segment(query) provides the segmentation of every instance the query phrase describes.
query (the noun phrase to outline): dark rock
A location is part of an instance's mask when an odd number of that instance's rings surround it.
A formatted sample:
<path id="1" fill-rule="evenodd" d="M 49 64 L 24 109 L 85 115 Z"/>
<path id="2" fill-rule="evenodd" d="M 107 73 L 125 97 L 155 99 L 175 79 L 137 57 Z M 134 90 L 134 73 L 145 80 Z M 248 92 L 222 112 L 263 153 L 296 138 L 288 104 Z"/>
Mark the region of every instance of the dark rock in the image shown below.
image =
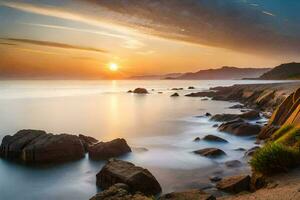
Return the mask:
<path id="1" fill-rule="evenodd" d="M 225 122 L 239 119 L 252 120 L 259 119 L 260 117 L 260 116 L 259 112 L 255 111 L 250 111 L 245 113 L 239 114 L 220 114 L 214 115 L 211 119 L 211 120 L 216 121 L 221 121 Z"/>
<path id="2" fill-rule="evenodd" d="M 211 99 L 208 98 L 202 98 L 201 101 L 207 101 Z"/>
<path id="3" fill-rule="evenodd" d="M 61 162 L 79 159 L 83 157 L 85 153 L 84 146 L 78 136 L 73 135 L 63 134 L 57 135 L 49 134 L 44 131 L 36 130 L 22 130 L 11 136 L 5 136 L 2 141 L 0 154 L 2 158 L 11 159 L 22 161 L 28 163 L 50 163 Z"/>
<path id="4" fill-rule="evenodd" d="M 134 93 L 132 92 L 134 91 L 131 90 L 127 91 L 127 93 Z"/>
<path id="5" fill-rule="evenodd" d="M 227 154 L 223 151 L 219 149 L 215 148 L 204 148 L 206 149 L 203 149 L 199 150 L 193 152 L 196 154 L 198 154 L 205 157 L 206 157 L 214 158 L 219 157 Z"/>
<path id="6" fill-rule="evenodd" d="M 214 124 L 213 127 L 215 128 L 219 126 L 218 124 Z"/>
<path id="7" fill-rule="evenodd" d="M 95 144 L 99 142 L 98 140 L 92 137 L 83 135 L 82 134 L 78 134 L 80 135 L 78 136 L 81 141 L 83 144 L 86 151 L 87 152 L 89 147 L 94 145 Z"/>
<path id="8" fill-rule="evenodd" d="M 89 154 L 89 158 L 95 160 L 101 160 L 108 159 L 113 157 L 117 157 L 125 154 L 131 152 L 131 148 L 128 145 L 125 139 L 121 139 L 119 138 L 108 142 L 100 142 L 92 146 L 88 149 Z"/>
<path id="9" fill-rule="evenodd" d="M 158 94 L 163 94 L 163 92 L 158 92 Z"/>
<path id="10" fill-rule="evenodd" d="M 261 129 L 262 128 L 258 125 L 251 124 L 242 120 L 238 119 L 239 120 L 236 120 L 224 123 L 219 126 L 219 131 L 226 132 L 234 135 L 241 136 L 247 136 L 256 135 L 260 133 Z"/>
<path id="11" fill-rule="evenodd" d="M 200 190 L 194 189 L 195 190 L 190 190 L 182 192 L 175 192 L 163 195 L 163 196 L 158 199 L 160 200 L 215 200 L 216 198 L 210 194 L 204 192 Z"/>
<path id="12" fill-rule="evenodd" d="M 191 86 L 189 86 L 188 89 L 195 89 L 195 87 Z"/>
<path id="13" fill-rule="evenodd" d="M 200 141 L 201 140 L 200 137 L 197 137 L 193 140 L 196 142 Z"/>
<path id="14" fill-rule="evenodd" d="M 246 149 L 242 148 L 238 148 L 233 150 L 237 151 L 246 151 Z"/>
<path id="15" fill-rule="evenodd" d="M 161 186 L 153 175 L 146 169 L 136 166 L 129 162 L 119 160 L 111 159 L 101 170 L 96 176 L 97 181 L 97 185 L 104 189 L 106 189 L 117 183 L 123 183 L 128 185 L 131 193 L 141 192 L 142 194 L 149 195 L 158 195 L 161 191 Z"/>
<path id="16" fill-rule="evenodd" d="M 222 178 L 218 176 L 211 176 L 213 177 L 209 177 L 210 181 L 214 182 L 218 182 L 222 180 Z"/>
<path id="17" fill-rule="evenodd" d="M 254 172 L 251 177 L 251 181 L 250 188 L 251 191 L 255 191 L 264 187 L 267 186 L 268 183 L 266 177 L 261 174 L 257 173 Z"/>
<path id="18" fill-rule="evenodd" d="M 209 114 L 208 112 L 204 115 L 207 117 L 208 117 L 212 116 L 210 112 Z"/>
<path id="19" fill-rule="evenodd" d="M 219 182 L 217 184 L 217 188 L 224 191 L 231 193 L 239 193 L 243 191 L 249 191 L 250 189 L 250 179 L 251 179 L 249 175 L 239 175 L 237 176 L 233 176 L 224 178 Z"/>
<path id="20" fill-rule="evenodd" d="M 191 93 L 184 96 L 191 97 L 214 97 L 216 93 L 211 91 L 207 91 L 209 92 L 203 92 Z"/>
<path id="21" fill-rule="evenodd" d="M 235 104 L 237 105 L 234 105 L 228 108 L 233 109 L 240 109 L 244 108 L 244 105 L 239 104 Z"/>
<path id="22" fill-rule="evenodd" d="M 172 97 L 179 97 L 179 94 L 177 93 L 175 93 L 170 96 Z"/>
<path id="23" fill-rule="evenodd" d="M 148 91 L 144 88 L 136 88 L 133 92 L 133 93 L 140 94 L 148 94 Z"/>
<path id="24" fill-rule="evenodd" d="M 228 143 L 228 141 L 224 139 L 214 135 L 206 135 L 203 139 L 203 140 L 213 142 L 219 142 Z"/>
<path id="25" fill-rule="evenodd" d="M 242 166 L 242 163 L 238 160 L 231 160 L 233 161 L 229 161 L 225 162 L 225 165 L 230 168 L 237 168 Z"/>
<path id="26" fill-rule="evenodd" d="M 253 156 L 254 153 L 259 149 L 261 148 L 258 146 L 256 146 L 250 149 L 245 152 L 244 157 L 248 157 Z"/>
<path id="27" fill-rule="evenodd" d="M 179 90 L 183 90 L 183 88 L 173 88 L 170 90 L 176 90 L 174 91 Z"/>

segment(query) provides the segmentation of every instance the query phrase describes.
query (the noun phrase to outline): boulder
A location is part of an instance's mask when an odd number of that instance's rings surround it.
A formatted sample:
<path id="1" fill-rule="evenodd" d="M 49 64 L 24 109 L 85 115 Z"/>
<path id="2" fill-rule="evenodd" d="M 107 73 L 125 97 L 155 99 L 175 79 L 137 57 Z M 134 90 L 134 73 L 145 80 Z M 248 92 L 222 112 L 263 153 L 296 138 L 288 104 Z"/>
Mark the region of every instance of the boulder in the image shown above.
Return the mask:
<path id="1" fill-rule="evenodd" d="M 109 142 L 100 142 L 90 147 L 89 147 L 88 151 L 89 155 L 89 158 L 93 160 L 103 160 L 111 158 L 120 156 L 125 154 L 131 152 L 131 148 L 128 145 L 125 139 L 122 139 L 118 138 Z"/>
<path id="2" fill-rule="evenodd" d="M 248 157 L 253 156 L 253 155 L 256 151 L 260 149 L 260 147 L 258 146 L 254 146 L 256 147 L 253 147 L 245 152 L 244 157 Z"/>
<path id="3" fill-rule="evenodd" d="M 240 114 L 219 114 L 215 115 L 210 119 L 214 121 L 226 122 L 239 119 L 252 120 L 259 119 L 260 117 L 260 116 L 259 112 L 252 110 L 254 111 L 250 111 Z"/>
<path id="4" fill-rule="evenodd" d="M 85 148 L 86 152 L 87 152 L 89 147 L 94 145 L 95 144 L 99 142 L 98 140 L 92 137 L 83 135 L 82 134 L 78 134 L 80 135 L 78 136 L 81 141 L 83 144 Z"/>
<path id="5" fill-rule="evenodd" d="M 213 195 L 209 194 L 197 189 L 192 189 L 194 190 L 190 190 L 181 192 L 175 192 L 163 195 L 163 196 L 158 199 L 160 200 L 214 200 L 216 199 Z"/>
<path id="6" fill-rule="evenodd" d="M 227 161 L 224 163 L 227 167 L 232 168 L 237 168 L 242 166 L 242 163 L 238 160 L 230 160 L 232 161 Z"/>
<path id="7" fill-rule="evenodd" d="M 250 181 L 251 179 L 249 175 L 239 175 L 237 176 L 233 176 L 224 178 L 219 182 L 217 184 L 217 188 L 226 192 L 233 193 L 239 193 L 245 191 L 249 191 L 250 189 Z"/>
<path id="8" fill-rule="evenodd" d="M 172 97 L 179 97 L 179 94 L 177 93 L 175 93 L 170 96 Z"/>
<path id="9" fill-rule="evenodd" d="M 105 190 L 97 194 L 90 199 L 91 200 L 152 200 L 152 198 L 147 197 L 141 194 L 132 194 L 128 191 L 129 187 L 125 184 L 116 184 Z"/>
<path id="10" fill-rule="evenodd" d="M 206 135 L 203 139 L 203 140 L 211 142 L 219 142 L 228 143 L 228 141 L 220 137 L 213 135 Z"/>
<path id="11" fill-rule="evenodd" d="M 148 94 L 148 93 L 147 89 L 143 88 L 136 88 L 133 92 L 133 93 L 140 94 Z"/>
<path id="12" fill-rule="evenodd" d="M 64 134 L 57 135 L 46 133 L 45 131 L 35 130 L 22 130 L 11 136 L 5 136 L 2 141 L 0 154 L 2 158 L 8 159 L 12 159 L 22 161 L 28 163 L 50 163 L 61 162 L 80 159 L 80 158 L 84 157 L 85 153 L 84 145 L 78 137 L 74 135 Z"/>
<path id="13" fill-rule="evenodd" d="M 220 125 L 218 129 L 222 132 L 226 132 L 234 135 L 241 136 L 250 136 L 259 134 L 261 130 L 261 128 L 260 126 L 256 124 L 252 124 L 244 121 L 240 119 L 236 120 L 224 123 Z"/>
<path id="14" fill-rule="evenodd" d="M 200 137 L 197 137 L 193 140 L 196 142 L 200 141 L 201 140 Z"/>
<path id="15" fill-rule="evenodd" d="M 198 154 L 205 157 L 214 158 L 219 157 L 227 154 L 223 151 L 219 149 L 215 148 L 204 148 L 206 149 L 203 149 L 199 150 L 193 152 L 196 154 Z"/>
<path id="16" fill-rule="evenodd" d="M 204 115 L 207 117 L 208 117 L 212 116 L 210 112 L 209 114 L 208 112 Z"/>
<path id="17" fill-rule="evenodd" d="M 129 162 L 113 159 L 111 159 L 101 170 L 96 176 L 96 181 L 97 185 L 103 189 L 107 189 L 113 185 L 117 183 L 123 183 L 129 186 L 129 189 L 131 193 L 141 192 L 142 194 L 149 195 L 155 195 L 159 194 L 162 190 L 160 185 L 156 179 L 148 170 L 141 167 L 136 166 Z"/>

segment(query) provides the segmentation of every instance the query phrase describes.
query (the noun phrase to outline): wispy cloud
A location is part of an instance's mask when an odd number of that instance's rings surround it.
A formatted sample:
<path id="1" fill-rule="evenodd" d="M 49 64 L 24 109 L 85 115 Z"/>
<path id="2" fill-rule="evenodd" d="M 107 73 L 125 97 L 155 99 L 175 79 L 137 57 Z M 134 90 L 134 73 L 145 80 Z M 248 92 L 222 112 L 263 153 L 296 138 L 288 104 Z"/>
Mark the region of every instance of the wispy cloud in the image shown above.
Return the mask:
<path id="1" fill-rule="evenodd" d="M 76 50 L 80 50 L 89 51 L 100 53 L 108 53 L 108 51 L 101 49 L 96 48 L 79 46 L 62 43 L 53 42 L 49 41 L 33 40 L 29 39 L 11 38 L 2 38 L 2 40 L 4 40 L 12 42 L 17 42 L 29 44 L 42 46 L 60 48 Z"/>
<path id="2" fill-rule="evenodd" d="M 271 13 L 272 12 L 262 11 L 262 13 L 263 13 L 270 16 L 275 17 L 275 14 Z"/>

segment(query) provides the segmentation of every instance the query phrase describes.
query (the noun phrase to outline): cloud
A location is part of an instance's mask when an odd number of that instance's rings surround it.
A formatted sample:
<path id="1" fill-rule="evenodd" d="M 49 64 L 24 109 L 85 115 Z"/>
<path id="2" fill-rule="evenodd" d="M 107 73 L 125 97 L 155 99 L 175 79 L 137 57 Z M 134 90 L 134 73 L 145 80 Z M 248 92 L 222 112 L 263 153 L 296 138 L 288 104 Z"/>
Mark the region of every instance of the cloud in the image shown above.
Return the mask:
<path id="1" fill-rule="evenodd" d="M 108 51 L 100 49 L 90 47 L 86 47 L 73 45 L 62 43 L 53 42 L 49 41 L 33 40 L 28 39 L 12 38 L 2 38 L 2 40 L 4 40 L 12 42 L 17 42 L 29 44 L 42 46 L 60 48 L 77 50 L 90 51 L 100 53 L 108 53 Z"/>
<path id="2" fill-rule="evenodd" d="M 267 15 L 275 17 L 273 16 L 276 16 L 272 13 L 266 11 L 263 11 L 261 12 Z"/>

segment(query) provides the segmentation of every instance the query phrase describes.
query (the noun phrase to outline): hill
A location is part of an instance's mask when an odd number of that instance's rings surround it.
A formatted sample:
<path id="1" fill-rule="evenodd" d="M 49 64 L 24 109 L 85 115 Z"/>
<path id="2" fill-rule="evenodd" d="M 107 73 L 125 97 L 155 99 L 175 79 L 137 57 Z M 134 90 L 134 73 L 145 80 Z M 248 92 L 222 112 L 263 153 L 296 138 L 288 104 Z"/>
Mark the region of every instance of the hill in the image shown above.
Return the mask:
<path id="1" fill-rule="evenodd" d="M 292 63 L 282 64 L 267 72 L 263 74 L 260 78 L 260 79 L 269 80 L 276 80 L 295 79 L 300 79 L 300 63 L 296 63 L 294 62 Z"/>
<path id="2" fill-rule="evenodd" d="M 270 70 L 270 68 L 244 68 L 230 67 L 224 66 L 224 67 L 217 69 L 200 70 L 200 71 L 193 73 L 186 73 L 182 75 L 177 77 L 176 79 L 189 79 L 210 80 L 215 80 L 213 79 L 220 80 L 241 79 L 246 78 L 257 78 L 259 77 L 263 74 Z"/>

